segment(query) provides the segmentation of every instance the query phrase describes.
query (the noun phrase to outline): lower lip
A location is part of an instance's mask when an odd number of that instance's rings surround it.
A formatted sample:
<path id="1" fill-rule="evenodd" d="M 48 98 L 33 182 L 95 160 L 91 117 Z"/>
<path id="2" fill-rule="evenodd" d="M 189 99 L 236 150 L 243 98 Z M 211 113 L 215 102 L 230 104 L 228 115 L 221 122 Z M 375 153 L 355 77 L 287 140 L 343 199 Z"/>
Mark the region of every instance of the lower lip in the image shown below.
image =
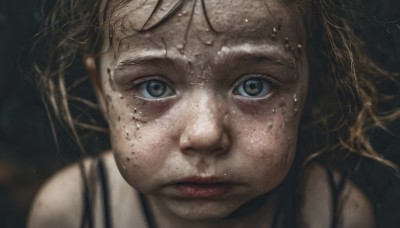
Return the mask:
<path id="1" fill-rule="evenodd" d="M 174 185 L 175 188 L 182 196 L 192 198 L 215 198 L 223 196 L 227 194 L 231 191 L 233 186 L 232 184 L 222 183 L 209 184 L 191 183 L 180 183 L 182 184 L 178 184 Z"/>

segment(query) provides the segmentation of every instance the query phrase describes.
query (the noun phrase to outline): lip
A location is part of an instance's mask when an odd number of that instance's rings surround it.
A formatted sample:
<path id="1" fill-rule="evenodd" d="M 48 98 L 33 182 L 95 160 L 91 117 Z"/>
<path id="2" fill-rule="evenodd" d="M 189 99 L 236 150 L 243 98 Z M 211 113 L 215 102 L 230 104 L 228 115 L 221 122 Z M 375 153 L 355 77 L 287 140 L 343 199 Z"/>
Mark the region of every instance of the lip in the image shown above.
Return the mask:
<path id="1" fill-rule="evenodd" d="M 172 184 L 173 188 L 179 196 L 187 198 L 195 198 L 204 199 L 217 198 L 221 197 L 231 192 L 233 187 L 234 187 L 235 183 L 227 181 L 223 178 L 213 177 L 189 177 L 191 178 L 186 178 L 178 181 Z"/>

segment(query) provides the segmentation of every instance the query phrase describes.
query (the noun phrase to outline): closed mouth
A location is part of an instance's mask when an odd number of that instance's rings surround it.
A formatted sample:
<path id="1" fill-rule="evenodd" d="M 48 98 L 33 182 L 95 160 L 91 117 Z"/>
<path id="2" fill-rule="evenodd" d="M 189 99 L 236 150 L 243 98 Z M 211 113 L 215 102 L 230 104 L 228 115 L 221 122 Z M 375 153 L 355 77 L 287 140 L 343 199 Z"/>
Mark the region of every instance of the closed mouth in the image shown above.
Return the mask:
<path id="1" fill-rule="evenodd" d="M 215 178 L 190 178 L 184 181 L 178 182 L 172 185 L 179 195 L 184 197 L 191 198 L 217 198 L 225 195 L 230 192 L 235 184 L 227 182 L 222 181 Z"/>

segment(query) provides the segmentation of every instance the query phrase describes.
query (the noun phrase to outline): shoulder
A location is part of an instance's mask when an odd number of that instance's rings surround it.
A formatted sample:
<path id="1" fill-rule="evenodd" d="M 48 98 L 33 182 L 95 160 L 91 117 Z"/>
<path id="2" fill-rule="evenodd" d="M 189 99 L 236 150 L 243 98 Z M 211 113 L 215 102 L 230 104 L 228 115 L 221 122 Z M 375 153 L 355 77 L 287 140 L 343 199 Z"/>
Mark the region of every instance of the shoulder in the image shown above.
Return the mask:
<path id="1" fill-rule="evenodd" d="M 83 186 L 81 176 L 81 172 L 78 164 L 74 164 L 63 169 L 51 178 L 42 186 L 32 205 L 28 223 L 28 227 L 32 228 L 41 227 L 55 227 L 57 223 L 63 227 L 79 227 L 80 218 L 82 213 L 82 198 Z M 84 160 L 85 169 L 89 169 L 90 165 L 93 161 L 90 159 Z"/>
<path id="2" fill-rule="evenodd" d="M 83 214 L 83 200 L 84 193 L 83 174 L 79 164 L 73 164 L 63 169 L 56 174 L 41 188 L 32 205 L 28 221 L 28 228 L 51 227 L 63 228 L 64 227 L 80 227 Z M 107 187 L 111 210 L 110 211 L 113 224 L 117 227 L 128 227 L 134 222 L 141 225 L 145 224 L 136 191 L 132 187 L 127 184 L 120 174 L 111 151 L 100 155 L 104 165 L 108 182 Z M 96 166 L 97 164 L 95 159 L 85 159 L 82 164 L 89 187 L 89 192 L 91 199 L 91 207 L 93 211 L 95 227 L 102 227 L 103 219 L 103 200 Z"/>
<path id="3" fill-rule="evenodd" d="M 329 227 L 333 218 L 335 207 L 334 201 L 335 193 L 333 186 L 339 186 L 342 178 L 339 172 L 334 171 L 330 172 L 322 166 L 317 164 L 313 164 L 305 171 L 303 190 L 302 214 L 305 227 L 313 228 L 316 227 Z M 338 217 L 338 227 L 349 228 L 359 228 L 357 227 L 371 228 L 375 228 L 375 217 L 373 208 L 370 201 L 361 189 L 349 180 L 344 179 L 342 190 L 338 194 L 338 199 L 337 209 L 339 210 Z"/>

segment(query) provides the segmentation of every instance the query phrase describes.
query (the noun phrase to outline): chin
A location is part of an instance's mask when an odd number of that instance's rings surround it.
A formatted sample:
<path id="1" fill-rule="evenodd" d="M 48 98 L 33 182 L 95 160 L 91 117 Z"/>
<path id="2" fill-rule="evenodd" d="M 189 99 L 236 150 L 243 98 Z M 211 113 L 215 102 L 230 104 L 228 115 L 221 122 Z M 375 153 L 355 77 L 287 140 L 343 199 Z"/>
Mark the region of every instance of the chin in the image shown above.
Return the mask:
<path id="1" fill-rule="evenodd" d="M 196 200 L 196 202 L 190 203 L 184 203 L 182 202 L 176 205 L 169 205 L 172 212 L 183 219 L 193 221 L 203 221 L 203 222 L 219 220 L 227 217 L 231 214 L 235 212 L 241 205 L 236 206 L 229 202 L 211 202 L 203 200 Z"/>

